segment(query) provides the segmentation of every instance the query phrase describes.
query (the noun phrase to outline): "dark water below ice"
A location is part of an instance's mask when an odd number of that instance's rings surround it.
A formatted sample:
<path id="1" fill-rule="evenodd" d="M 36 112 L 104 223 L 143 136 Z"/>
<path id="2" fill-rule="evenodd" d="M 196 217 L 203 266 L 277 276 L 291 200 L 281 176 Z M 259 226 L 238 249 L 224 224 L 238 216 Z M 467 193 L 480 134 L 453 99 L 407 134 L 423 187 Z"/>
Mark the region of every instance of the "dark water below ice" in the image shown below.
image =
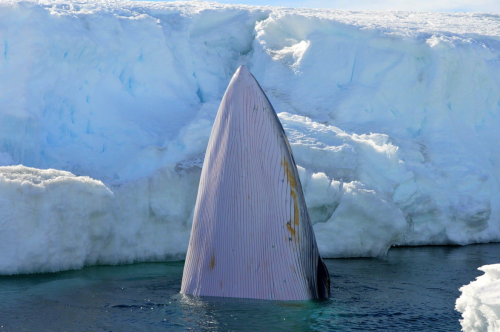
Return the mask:
<path id="1" fill-rule="evenodd" d="M 486 244 L 461 247 L 450 246 L 434 247 L 392 248 L 385 258 L 325 260 L 332 278 L 332 297 L 326 301 L 281 302 L 235 299 L 185 297 L 179 294 L 183 267 L 183 262 L 153 263 L 118 266 L 105 266 L 87 267 L 81 270 L 56 273 L 0 277 L 0 331 L 156 331 L 160 330 L 261 331 L 273 331 L 279 329 L 289 331 L 361 331 L 378 330 L 401 331 L 460 331 L 459 313 L 454 310 L 455 300 L 460 295 L 458 288 L 482 274 L 476 267 L 500 262 L 500 244 Z"/>

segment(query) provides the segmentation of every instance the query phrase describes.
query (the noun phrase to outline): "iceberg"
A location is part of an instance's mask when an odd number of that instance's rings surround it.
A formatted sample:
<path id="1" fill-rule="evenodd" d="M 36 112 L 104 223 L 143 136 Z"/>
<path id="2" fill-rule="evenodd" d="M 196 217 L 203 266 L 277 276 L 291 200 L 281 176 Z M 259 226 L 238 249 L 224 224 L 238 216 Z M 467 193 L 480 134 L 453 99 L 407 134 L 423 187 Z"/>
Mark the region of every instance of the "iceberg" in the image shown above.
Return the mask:
<path id="1" fill-rule="evenodd" d="M 500 14 L 458 13 L 371 12 L 281 8 L 220 4 L 213 2 L 139 2 L 117 1 L 14 0 L 0 3 L 0 165 L 2 200 L 0 207 L 0 243 L 17 244 L 0 259 L 0 274 L 52 271 L 81 267 L 86 264 L 111 264 L 184 258 L 187 249 L 201 167 L 218 106 L 234 71 L 242 64 L 251 70 L 274 106 L 291 143 L 321 257 L 380 256 L 393 245 L 466 244 L 500 241 L 500 104 Z M 37 196 L 44 209 L 33 207 L 32 194 L 18 194 L 23 185 L 55 193 Z M 72 250 L 65 247 L 83 228 L 85 234 Z M 37 181 L 48 172 L 62 179 Z M 46 252 L 42 243 L 59 243 Z M 24 178 L 27 171 L 41 175 Z"/>
<path id="2" fill-rule="evenodd" d="M 102 182 L 86 177 L 78 177 L 68 172 L 50 169 L 43 170 L 21 166 L 0 167 L 0 252 L 0 271 L 4 274 L 38 271 L 56 271 L 63 269 L 80 268 L 85 263 L 95 263 L 105 242 L 101 240 L 109 235 L 112 225 L 108 207 L 114 194 Z"/>
<path id="3" fill-rule="evenodd" d="M 0 167 L 0 243 L 0 274 L 12 274 L 56 271 L 81 268 L 86 265 L 131 263 L 137 261 L 155 261 L 182 258 L 186 251 L 189 234 L 183 222 L 184 217 L 176 221 L 183 205 L 170 200 L 167 204 L 176 204 L 176 207 L 162 214 L 162 209 L 167 206 L 161 203 L 166 192 L 162 189 L 166 184 L 164 179 L 170 179 L 167 184 L 175 187 L 176 177 L 160 173 L 157 178 L 133 187 L 131 193 L 126 186 L 121 190 L 114 187 L 114 193 L 100 181 L 84 176 L 76 176 L 69 172 L 51 169 L 43 170 L 21 166 Z M 163 191 L 153 199 L 148 197 L 155 187 Z M 184 196 L 177 189 L 179 200 Z"/>
<path id="4" fill-rule="evenodd" d="M 466 332 L 479 331 L 491 332 L 500 330 L 500 264 L 484 265 L 477 269 L 486 273 L 475 280 L 459 289 L 462 293 L 456 302 L 456 310 L 462 313 L 462 318 L 460 322 L 462 326 L 462 331 Z"/>

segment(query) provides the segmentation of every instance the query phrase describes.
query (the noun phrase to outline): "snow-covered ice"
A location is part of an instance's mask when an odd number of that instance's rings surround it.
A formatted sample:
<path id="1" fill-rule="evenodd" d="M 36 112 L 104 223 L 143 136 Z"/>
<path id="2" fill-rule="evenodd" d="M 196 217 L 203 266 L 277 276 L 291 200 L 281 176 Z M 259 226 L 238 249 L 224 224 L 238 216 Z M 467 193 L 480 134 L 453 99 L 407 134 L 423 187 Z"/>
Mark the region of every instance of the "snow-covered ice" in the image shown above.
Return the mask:
<path id="1" fill-rule="evenodd" d="M 192 215 L 204 152 L 220 100 L 235 69 L 244 63 L 257 78 L 276 109 L 292 144 L 321 253 L 325 257 L 383 255 L 392 244 L 459 244 L 500 241 L 500 14 L 468 13 L 358 12 L 227 5 L 204 2 L 0 1 L 0 166 L 21 165 L 33 168 L 0 168 L 0 244 L 10 254 L 0 256 L 0 274 L 60 270 L 89 264 L 160 260 L 184 256 L 188 242 Z"/>
<path id="2" fill-rule="evenodd" d="M 500 264 L 484 265 L 478 269 L 486 273 L 476 278 L 476 280 L 467 285 L 461 287 L 459 291 L 463 292 L 456 302 L 456 310 L 462 313 L 462 319 L 460 320 L 462 327 L 462 331 L 469 332 L 483 331 L 494 332 L 500 330 Z"/>
<path id="3" fill-rule="evenodd" d="M 113 196 L 112 192 L 99 181 L 86 177 L 77 177 L 68 172 L 50 169 L 42 170 L 20 166 L 1 167 L 0 176 L 0 253 L 0 265 L 2 273 L 13 273 L 37 271 L 49 271 L 82 267 L 84 262 L 92 263 L 96 261 L 112 226 L 109 207 Z"/>
<path id="4" fill-rule="evenodd" d="M 135 185 L 129 192 L 126 185 L 123 190 L 115 189 L 115 194 L 100 181 L 83 176 L 76 176 L 68 172 L 51 169 L 43 170 L 21 166 L 0 167 L 0 273 L 5 274 L 54 271 L 79 268 L 85 265 L 128 263 L 136 261 L 157 260 L 182 257 L 187 249 L 189 234 L 185 225 L 186 216 L 179 217 L 185 202 L 180 201 L 182 196 L 179 192 L 179 198 L 168 203 L 175 206 L 167 211 L 162 211 L 162 207 L 169 208 L 169 204 L 158 207 L 155 201 L 164 195 L 174 196 L 173 191 L 176 184 L 182 186 L 177 182 L 174 175 L 162 174 Z M 154 194 L 154 198 L 146 196 L 159 190 L 163 192 Z"/>

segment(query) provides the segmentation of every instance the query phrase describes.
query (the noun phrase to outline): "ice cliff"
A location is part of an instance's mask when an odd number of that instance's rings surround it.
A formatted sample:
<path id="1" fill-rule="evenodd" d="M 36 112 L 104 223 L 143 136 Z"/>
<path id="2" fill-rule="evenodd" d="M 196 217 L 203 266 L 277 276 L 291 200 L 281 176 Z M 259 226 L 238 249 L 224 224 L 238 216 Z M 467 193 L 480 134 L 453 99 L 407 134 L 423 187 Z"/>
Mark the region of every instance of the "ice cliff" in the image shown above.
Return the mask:
<path id="1" fill-rule="evenodd" d="M 364 12 L 259 7 L 201 2 L 75 2 L 58 1 L 5 1 L 0 3 L 0 166 L 25 165 L 0 168 L 0 274 L 62 270 L 90 264 L 110 264 L 176 258 L 185 255 L 202 159 L 219 102 L 235 69 L 243 63 L 253 72 L 275 107 L 287 133 L 298 165 L 320 249 L 324 257 L 383 255 L 391 245 L 454 244 L 500 241 L 500 14 Z"/>

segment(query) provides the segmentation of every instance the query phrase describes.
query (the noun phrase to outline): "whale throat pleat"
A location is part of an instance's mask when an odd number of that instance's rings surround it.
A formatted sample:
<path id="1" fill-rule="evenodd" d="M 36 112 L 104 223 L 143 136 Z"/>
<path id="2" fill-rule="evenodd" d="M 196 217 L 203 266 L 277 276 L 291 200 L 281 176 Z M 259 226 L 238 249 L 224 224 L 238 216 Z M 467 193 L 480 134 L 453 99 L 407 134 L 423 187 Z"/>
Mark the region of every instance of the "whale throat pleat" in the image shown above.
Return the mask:
<path id="1" fill-rule="evenodd" d="M 318 280 L 318 271 L 326 268 L 320 258 L 313 230 L 309 219 L 297 170 L 288 141 L 277 116 L 266 96 L 255 79 L 245 67 L 240 67 L 233 77 L 225 93 L 216 117 L 207 149 L 202 171 L 194 214 L 191 237 L 185 264 L 181 293 L 203 296 L 214 296 L 282 300 L 302 300 L 323 297 L 322 280 Z"/>

